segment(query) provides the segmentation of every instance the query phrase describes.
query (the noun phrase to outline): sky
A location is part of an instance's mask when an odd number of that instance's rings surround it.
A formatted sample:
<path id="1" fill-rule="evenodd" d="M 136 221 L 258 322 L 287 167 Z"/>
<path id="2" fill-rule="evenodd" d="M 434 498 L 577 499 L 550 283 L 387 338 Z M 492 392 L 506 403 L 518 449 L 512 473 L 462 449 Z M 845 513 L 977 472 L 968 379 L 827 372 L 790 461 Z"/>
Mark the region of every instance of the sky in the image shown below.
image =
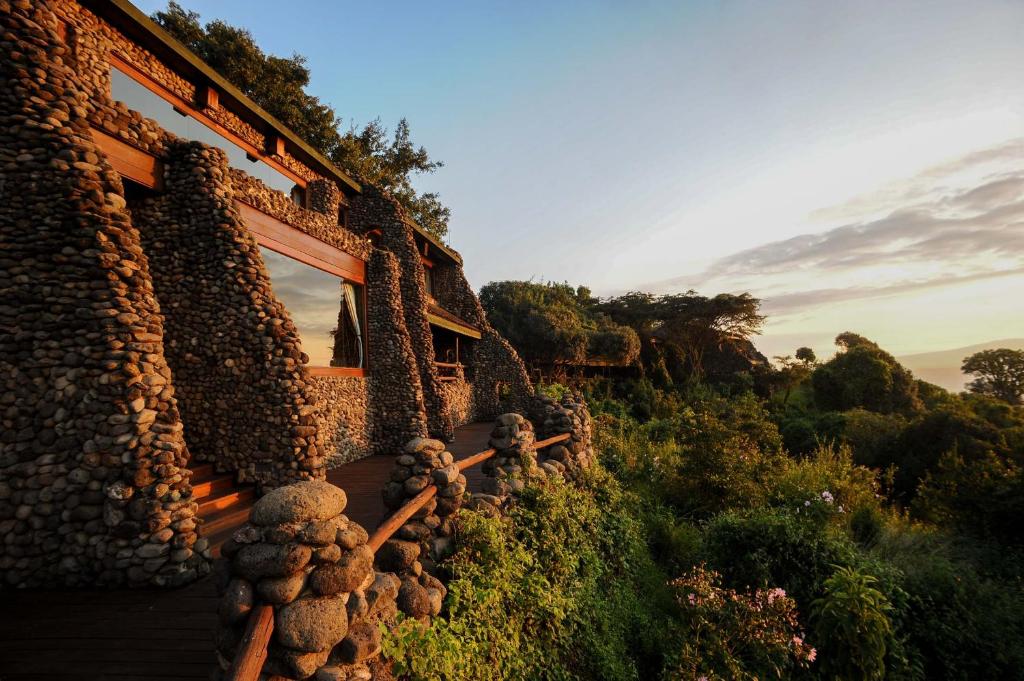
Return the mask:
<path id="1" fill-rule="evenodd" d="M 694 2 L 402 2 L 179 0 L 184 7 L 249 29 L 265 52 L 304 55 L 312 72 L 311 92 L 332 105 L 348 126 L 379 118 L 388 126 L 407 116 L 415 139 L 446 167 L 416 181 L 421 190 L 437 191 L 452 209 L 449 242 L 463 254 L 471 285 L 504 279 L 568 281 L 607 296 L 631 290 L 751 293 L 763 299 L 768 322 L 756 344 L 768 355 L 791 353 L 800 344 L 830 355 L 835 334 L 852 329 L 897 354 L 925 352 L 1024 335 L 1024 4 L 1018 0 L 803 2 L 794 0 Z M 166 3 L 136 0 L 147 13 Z"/>

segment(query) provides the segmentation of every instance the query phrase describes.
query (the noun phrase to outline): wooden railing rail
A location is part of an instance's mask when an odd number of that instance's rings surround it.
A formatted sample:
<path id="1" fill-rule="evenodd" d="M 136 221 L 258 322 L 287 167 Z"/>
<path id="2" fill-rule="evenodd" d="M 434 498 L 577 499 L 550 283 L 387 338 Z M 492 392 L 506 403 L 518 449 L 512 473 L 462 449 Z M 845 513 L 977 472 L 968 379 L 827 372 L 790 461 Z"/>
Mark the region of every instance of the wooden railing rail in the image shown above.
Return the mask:
<path id="1" fill-rule="evenodd" d="M 225 681 L 257 681 L 267 656 L 267 648 L 273 632 L 274 620 L 273 606 L 260 604 L 250 613 L 246 631 Z M 377 528 L 366 542 L 375 554 L 391 536 L 432 498 L 438 493 L 438 486 L 431 484 L 407 502 Z M 455 462 L 461 472 L 494 456 L 498 450 L 492 448 L 477 453 Z M 535 452 L 570 438 L 570 433 L 563 433 L 532 444 Z"/>

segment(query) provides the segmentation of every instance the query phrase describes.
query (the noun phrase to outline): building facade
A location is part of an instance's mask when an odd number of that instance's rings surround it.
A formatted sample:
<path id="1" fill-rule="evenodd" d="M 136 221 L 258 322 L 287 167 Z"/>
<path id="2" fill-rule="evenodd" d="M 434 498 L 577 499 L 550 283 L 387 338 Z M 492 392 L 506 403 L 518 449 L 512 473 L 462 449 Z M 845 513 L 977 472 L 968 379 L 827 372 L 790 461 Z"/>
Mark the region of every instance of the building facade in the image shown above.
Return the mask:
<path id="1" fill-rule="evenodd" d="M 123 0 L 0 0 L 0 378 L 0 572 L 8 586 L 186 582 L 208 569 L 209 550 L 196 516 L 189 470 L 201 463 L 262 489 L 325 476 L 325 469 L 374 453 L 390 453 L 416 435 L 450 439 L 456 426 L 522 407 L 532 394 L 526 371 L 512 348 L 489 324 L 463 273 L 461 256 L 416 226 L 392 197 L 343 173 Z"/>

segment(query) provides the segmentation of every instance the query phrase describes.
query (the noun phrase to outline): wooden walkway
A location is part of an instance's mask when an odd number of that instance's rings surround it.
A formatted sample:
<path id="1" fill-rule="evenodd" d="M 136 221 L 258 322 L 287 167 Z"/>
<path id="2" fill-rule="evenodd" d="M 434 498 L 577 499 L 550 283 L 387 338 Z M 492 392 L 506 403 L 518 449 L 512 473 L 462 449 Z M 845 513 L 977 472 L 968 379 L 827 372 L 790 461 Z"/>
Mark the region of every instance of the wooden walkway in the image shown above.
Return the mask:
<path id="1" fill-rule="evenodd" d="M 0 681 L 207 681 L 216 661 L 213 644 L 218 600 L 211 577 L 178 590 L 7 591 L 0 593 Z M 373 456 L 330 471 L 327 479 L 345 489 L 349 499 L 346 514 L 371 532 L 385 516 L 380 491 L 393 466 L 393 456 Z M 459 428 L 449 450 L 459 459 L 486 449 L 491 423 L 478 423 Z M 466 473 L 473 490 L 482 478 L 479 465 Z"/>

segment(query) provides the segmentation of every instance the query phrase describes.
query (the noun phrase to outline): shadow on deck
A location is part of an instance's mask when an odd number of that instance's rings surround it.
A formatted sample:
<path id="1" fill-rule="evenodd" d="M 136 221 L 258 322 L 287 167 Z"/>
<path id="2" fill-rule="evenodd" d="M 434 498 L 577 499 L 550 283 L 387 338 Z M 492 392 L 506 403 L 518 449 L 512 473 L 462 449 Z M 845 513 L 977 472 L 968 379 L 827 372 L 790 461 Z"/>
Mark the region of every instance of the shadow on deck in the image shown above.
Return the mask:
<path id="1" fill-rule="evenodd" d="M 62 590 L 4 592 L 0 597 L 0 681 L 179 681 L 208 679 L 215 660 L 213 643 L 218 601 L 212 577 L 178 590 Z M 330 470 L 327 479 L 345 489 L 349 500 L 345 514 L 372 532 L 386 514 L 380 492 L 393 466 L 393 456 L 373 456 Z M 459 428 L 448 448 L 458 460 L 486 449 L 491 423 L 476 423 Z M 466 472 L 471 490 L 477 490 L 482 476 L 479 465 Z"/>

